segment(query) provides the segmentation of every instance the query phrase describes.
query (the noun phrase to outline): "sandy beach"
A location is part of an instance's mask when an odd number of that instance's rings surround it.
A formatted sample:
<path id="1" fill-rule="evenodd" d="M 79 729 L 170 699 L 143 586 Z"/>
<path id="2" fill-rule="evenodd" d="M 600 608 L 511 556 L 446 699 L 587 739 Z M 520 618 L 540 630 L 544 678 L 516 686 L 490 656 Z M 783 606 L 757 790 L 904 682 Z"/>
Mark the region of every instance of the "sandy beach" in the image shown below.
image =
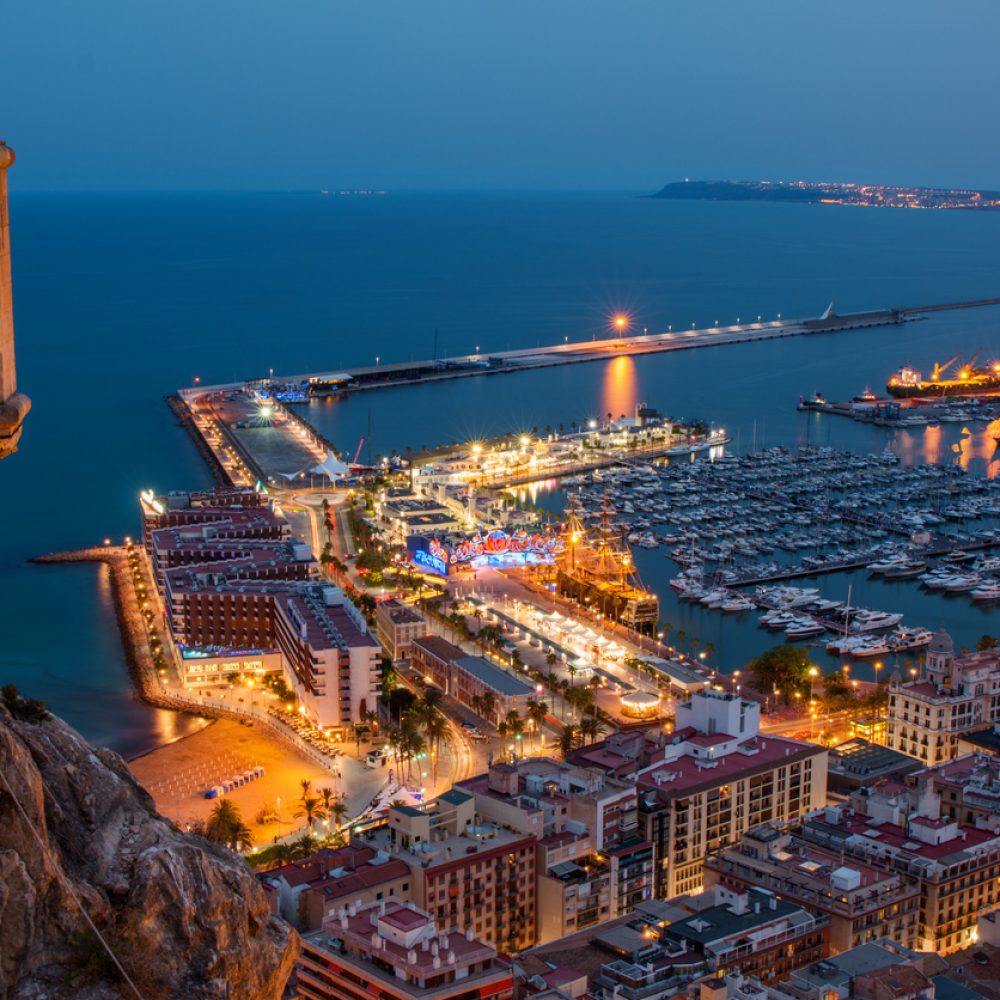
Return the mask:
<path id="1" fill-rule="evenodd" d="M 228 796 L 239 808 L 256 844 L 266 845 L 277 835 L 286 835 L 303 825 L 303 819 L 294 817 L 302 794 L 301 779 L 311 780 L 313 789 L 328 787 L 339 793 L 341 784 L 337 777 L 275 737 L 262 725 L 247 726 L 231 720 L 222 719 L 215 721 L 201 731 L 130 761 L 129 769 L 152 795 L 160 812 L 183 828 L 194 821 L 206 819 L 217 801 L 203 797 L 205 789 L 220 782 L 224 778 L 258 765 L 265 769 L 265 775 L 233 790 Z M 279 823 L 258 824 L 254 818 L 265 805 L 277 809 L 280 800 Z"/>

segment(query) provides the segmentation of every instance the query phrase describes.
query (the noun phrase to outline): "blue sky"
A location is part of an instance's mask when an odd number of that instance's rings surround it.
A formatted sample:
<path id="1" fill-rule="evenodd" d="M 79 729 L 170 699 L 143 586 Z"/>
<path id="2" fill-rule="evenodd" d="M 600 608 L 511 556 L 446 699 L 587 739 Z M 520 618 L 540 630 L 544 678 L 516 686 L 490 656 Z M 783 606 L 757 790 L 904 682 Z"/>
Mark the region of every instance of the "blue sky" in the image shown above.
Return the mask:
<path id="1" fill-rule="evenodd" d="M 0 92 L 0 133 L 18 152 L 17 189 L 87 189 L 546 188 L 652 190 L 667 180 L 765 177 L 988 186 L 1000 188 L 1000 133 L 993 122 L 1000 72 L 994 49 L 1000 30 L 1000 5 L 994 0 L 843 0 L 821 3 L 810 0 L 504 0 L 161 0 L 13 0 L 3 13 L 4 82 Z"/>

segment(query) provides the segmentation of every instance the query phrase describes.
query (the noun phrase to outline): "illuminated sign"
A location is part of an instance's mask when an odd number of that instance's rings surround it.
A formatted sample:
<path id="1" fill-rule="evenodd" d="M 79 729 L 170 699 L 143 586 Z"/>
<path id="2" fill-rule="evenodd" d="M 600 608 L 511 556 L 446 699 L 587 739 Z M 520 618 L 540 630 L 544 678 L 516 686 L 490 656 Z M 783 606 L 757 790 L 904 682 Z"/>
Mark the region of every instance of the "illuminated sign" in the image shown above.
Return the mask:
<path id="1" fill-rule="evenodd" d="M 530 534 L 520 529 L 511 534 L 498 529 L 483 535 L 479 532 L 455 545 L 450 551 L 435 539 L 431 540 L 428 547 L 429 553 L 450 565 L 474 561 L 482 557 L 523 556 L 533 561 L 549 561 L 564 547 L 561 537 L 538 533 Z"/>
<path id="2" fill-rule="evenodd" d="M 437 555 L 422 549 L 414 549 L 411 554 L 412 561 L 418 566 L 437 575 L 443 576 L 447 576 L 448 570 L 446 561 Z"/>

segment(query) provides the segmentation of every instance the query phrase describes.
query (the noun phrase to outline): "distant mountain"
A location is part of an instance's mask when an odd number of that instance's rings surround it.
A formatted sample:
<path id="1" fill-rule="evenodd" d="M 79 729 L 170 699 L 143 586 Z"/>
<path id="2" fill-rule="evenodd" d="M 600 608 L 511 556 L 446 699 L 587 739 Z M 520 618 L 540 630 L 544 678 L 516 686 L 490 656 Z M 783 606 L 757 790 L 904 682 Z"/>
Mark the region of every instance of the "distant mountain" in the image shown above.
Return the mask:
<path id="1" fill-rule="evenodd" d="M 948 189 L 857 184 L 853 183 L 746 181 L 684 181 L 670 183 L 647 197 L 678 200 L 760 201 L 849 205 L 867 207 L 962 209 L 1000 209 L 1000 191 Z"/>

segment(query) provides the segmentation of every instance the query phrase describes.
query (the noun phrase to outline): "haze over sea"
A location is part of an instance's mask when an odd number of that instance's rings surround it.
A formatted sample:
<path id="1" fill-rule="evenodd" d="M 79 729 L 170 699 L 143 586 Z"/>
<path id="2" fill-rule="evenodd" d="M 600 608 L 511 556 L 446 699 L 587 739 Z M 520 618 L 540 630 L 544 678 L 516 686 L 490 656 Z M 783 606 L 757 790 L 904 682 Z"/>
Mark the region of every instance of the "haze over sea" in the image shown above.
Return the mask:
<path id="1" fill-rule="evenodd" d="M 524 347 L 601 334 L 611 312 L 627 310 L 637 333 L 747 319 L 816 315 L 833 299 L 839 312 L 1000 295 L 1000 217 L 989 213 L 872 210 L 796 205 L 650 201 L 627 194 L 423 193 L 340 197 L 306 193 L 227 194 L 22 195 L 12 174 L 11 224 L 20 382 L 34 403 L 18 456 L 0 466 L 0 574 L 5 583 L 0 609 L 0 679 L 41 698 L 93 741 L 131 755 L 188 731 L 193 720 L 139 705 L 131 694 L 106 578 L 95 566 L 36 567 L 25 561 L 40 552 L 79 547 L 136 532 L 138 491 L 208 486 L 207 470 L 163 403 L 163 396 L 200 375 L 204 384 L 276 372 L 300 372 L 432 356 L 436 329 L 439 355 Z M 795 412 L 798 395 L 820 389 L 831 399 L 846 399 L 907 361 L 924 370 L 960 351 L 1000 354 L 1000 309 L 941 315 L 907 326 L 646 357 L 371 393 L 309 406 L 322 431 L 351 453 L 372 418 L 372 453 L 626 412 L 639 400 L 675 416 L 702 417 L 728 429 L 739 452 L 757 444 L 829 443 L 865 452 L 882 450 L 888 431 Z M 960 445 L 960 425 L 950 425 L 932 441 L 922 429 L 892 438 L 904 460 L 964 460 L 978 475 L 998 469 L 984 439 Z M 905 611 L 911 624 L 947 624 L 964 644 L 990 628 L 990 621 L 964 601 L 939 600 L 930 619 L 911 588 L 882 592 L 882 606 Z M 714 643 L 720 668 L 730 670 L 774 639 L 746 628 L 728 639 L 705 622 L 699 636 Z M 673 568 L 659 551 L 642 554 L 642 570 L 661 591 Z"/>

